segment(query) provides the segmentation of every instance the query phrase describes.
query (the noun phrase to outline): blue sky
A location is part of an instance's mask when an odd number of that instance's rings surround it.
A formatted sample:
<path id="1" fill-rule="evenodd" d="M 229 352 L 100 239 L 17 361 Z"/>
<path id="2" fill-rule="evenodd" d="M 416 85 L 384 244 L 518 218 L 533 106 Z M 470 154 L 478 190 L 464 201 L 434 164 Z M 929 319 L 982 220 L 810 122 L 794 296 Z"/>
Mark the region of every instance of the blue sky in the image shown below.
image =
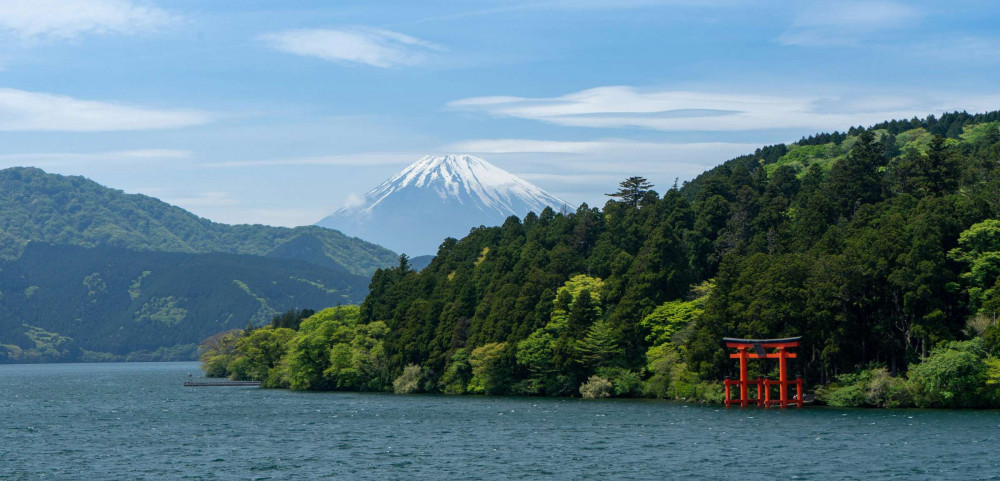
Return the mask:
<path id="1" fill-rule="evenodd" d="M 427 153 L 473 153 L 571 202 L 601 205 L 620 180 L 631 175 L 646 175 L 661 191 L 723 161 L 766 144 L 792 141 L 812 133 L 954 110 L 1000 110 L 1000 6 L 993 2 L 639 0 L 511 1 L 4 0 L 0 2 L 0 166 L 33 165 L 54 173 L 82 175 L 127 192 L 149 194 L 221 223 L 311 224 Z"/>

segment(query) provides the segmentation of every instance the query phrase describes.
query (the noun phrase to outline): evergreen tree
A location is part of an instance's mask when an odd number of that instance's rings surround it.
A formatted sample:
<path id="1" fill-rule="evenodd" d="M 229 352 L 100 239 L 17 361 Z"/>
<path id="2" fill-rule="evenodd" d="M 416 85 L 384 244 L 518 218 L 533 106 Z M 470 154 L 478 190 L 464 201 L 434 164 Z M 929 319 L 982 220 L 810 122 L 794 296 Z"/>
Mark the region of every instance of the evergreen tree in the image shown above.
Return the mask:
<path id="1" fill-rule="evenodd" d="M 634 176 L 622 181 L 619 185 L 619 190 L 611 194 L 606 194 L 607 196 L 619 199 L 620 202 L 630 207 L 635 208 L 641 207 L 646 194 L 653 186 L 646 178 L 638 176 Z"/>

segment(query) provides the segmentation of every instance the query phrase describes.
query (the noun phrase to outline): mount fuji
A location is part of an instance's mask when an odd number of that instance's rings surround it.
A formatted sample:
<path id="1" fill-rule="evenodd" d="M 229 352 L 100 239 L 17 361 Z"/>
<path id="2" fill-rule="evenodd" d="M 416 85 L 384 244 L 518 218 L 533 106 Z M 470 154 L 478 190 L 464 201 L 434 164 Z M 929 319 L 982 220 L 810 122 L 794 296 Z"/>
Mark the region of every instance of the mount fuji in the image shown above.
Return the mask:
<path id="1" fill-rule="evenodd" d="M 469 155 L 428 155 L 409 166 L 367 193 L 361 204 L 341 208 L 315 225 L 339 230 L 348 235 L 354 236 L 412 256 L 435 254 L 438 247 L 446 237 L 464 238 L 472 227 L 501 225 L 510 215 L 523 216 L 529 212 L 539 213 L 547 206 L 559 211 L 575 209 L 569 204 L 534 185 L 477 157 Z"/>

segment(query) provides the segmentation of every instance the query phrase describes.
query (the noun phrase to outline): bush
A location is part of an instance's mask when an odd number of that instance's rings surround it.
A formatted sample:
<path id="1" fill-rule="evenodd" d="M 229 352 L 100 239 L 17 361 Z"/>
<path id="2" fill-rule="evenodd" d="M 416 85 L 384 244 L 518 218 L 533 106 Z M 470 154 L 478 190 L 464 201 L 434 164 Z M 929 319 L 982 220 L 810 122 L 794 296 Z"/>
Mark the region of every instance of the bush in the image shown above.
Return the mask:
<path id="1" fill-rule="evenodd" d="M 600 377 L 609 380 L 612 384 L 612 391 L 615 397 L 633 397 L 641 394 L 643 385 L 641 377 L 638 373 L 624 368 L 616 367 L 605 367 L 597 369 L 597 374 Z"/>
<path id="2" fill-rule="evenodd" d="M 613 389 L 612 383 L 606 379 L 596 375 L 589 377 L 588 381 L 582 384 L 579 389 L 581 396 L 586 399 L 601 398 L 605 398 L 609 397 Z"/>
<path id="3" fill-rule="evenodd" d="M 856 373 L 842 375 L 837 378 L 838 382 L 829 386 L 821 392 L 821 398 L 832 406 L 841 407 L 907 407 L 913 404 L 912 396 L 909 385 L 906 380 L 900 377 L 893 377 L 885 367 L 873 365 Z"/>
<path id="4" fill-rule="evenodd" d="M 987 371 L 986 355 L 982 340 L 977 338 L 969 341 L 951 342 L 933 350 L 930 356 L 921 363 L 910 366 L 909 381 L 914 394 L 914 402 L 919 407 L 964 408 L 988 406 L 991 400 L 986 391 Z"/>
<path id="5" fill-rule="evenodd" d="M 420 392 L 420 386 L 422 378 L 421 368 L 417 365 L 413 364 L 409 364 L 404 369 L 402 374 L 393 381 L 394 392 L 398 394 L 410 394 Z"/>

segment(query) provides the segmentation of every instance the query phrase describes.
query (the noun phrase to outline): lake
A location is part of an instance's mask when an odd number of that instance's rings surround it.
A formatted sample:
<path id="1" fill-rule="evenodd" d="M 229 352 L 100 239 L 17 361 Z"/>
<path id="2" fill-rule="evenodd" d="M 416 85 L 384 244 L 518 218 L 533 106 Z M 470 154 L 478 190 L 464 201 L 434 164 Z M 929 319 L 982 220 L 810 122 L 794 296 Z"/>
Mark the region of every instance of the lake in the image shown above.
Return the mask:
<path id="1" fill-rule="evenodd" d="M 1000 411 L 852 410 L 814 407 L 780 410 L 726 408 L 652 400 L 601 400 L 338 393 L 307 393 L 253 388 L 183 387 L 189 373 L 202 377 L 197 363 L 0 365 L 0 479 L 156 479 L 229 480 L 258 479 L 758 479 L 769 476 L 794 479 L 1000 479 Z"/>

